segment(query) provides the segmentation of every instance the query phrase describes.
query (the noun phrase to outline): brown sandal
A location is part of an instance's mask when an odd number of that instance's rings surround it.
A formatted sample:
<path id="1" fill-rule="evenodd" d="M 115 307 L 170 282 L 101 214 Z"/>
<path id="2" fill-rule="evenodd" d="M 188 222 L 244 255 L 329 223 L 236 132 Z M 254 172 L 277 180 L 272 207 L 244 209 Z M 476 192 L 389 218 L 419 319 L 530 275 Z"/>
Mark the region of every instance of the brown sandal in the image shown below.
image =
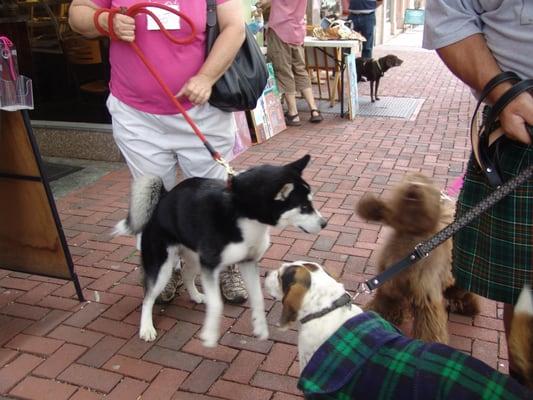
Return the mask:
<path id="1" fill-rule="evenodd" d="M 318 109 L 313 109 L 310 111 L 311 115 L 309 121 L 313 123 L 318 123 L 322 121 L 323 121 L 323 117 Z"/>
<path id="2" fill-rule="evenodd" d="M 302 120 L 295 120 L 300 117 L 298 113 L 294 115 L 289 115 L 287 112 L 285 116 L 285 121 L 287 126 L 300 126 L 302 122 L 300 121 Z"/>

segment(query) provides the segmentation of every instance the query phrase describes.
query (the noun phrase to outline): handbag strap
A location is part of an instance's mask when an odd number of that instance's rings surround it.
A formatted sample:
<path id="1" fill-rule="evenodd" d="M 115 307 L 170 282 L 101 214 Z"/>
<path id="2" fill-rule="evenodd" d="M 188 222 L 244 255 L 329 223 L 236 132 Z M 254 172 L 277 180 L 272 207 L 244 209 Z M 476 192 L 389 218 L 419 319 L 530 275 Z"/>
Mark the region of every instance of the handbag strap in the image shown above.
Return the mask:
<path id="1" fill-rule="evenodd" d="M 207 11 L 206 24 L 206 35 L 205 33 L 206 40 L 205 45 L 206 51 L 206 55 L 209 53 L 218 35 L 218 30 L 216 10 L 217 5 L 216 4 L 216 0 L 206 0 L 207 5 L 206 6 Z"/>
<path id="2" fill-rule="evenodd" d="M 207 4 L 207 27 L 212 28 L 217 25 L 216 4 L 216 0 L 206 0 Z"/>

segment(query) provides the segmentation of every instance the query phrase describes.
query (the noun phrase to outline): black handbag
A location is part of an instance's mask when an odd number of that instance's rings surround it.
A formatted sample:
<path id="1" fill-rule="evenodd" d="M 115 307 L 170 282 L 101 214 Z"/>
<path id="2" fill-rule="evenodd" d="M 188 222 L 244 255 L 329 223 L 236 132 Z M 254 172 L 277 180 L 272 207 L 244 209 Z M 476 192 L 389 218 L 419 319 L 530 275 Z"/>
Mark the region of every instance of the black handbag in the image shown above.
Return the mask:
<path id="1" fill-rule="evenodd" d="M 251 110 L 255 108 L 258 100 L 261 96 L 268 80 L 268 72 L 264 57 L 259 46 L 250 30 L 246 26 L 246 38 L 243 44 L 231 65 L 213 86 L 211 96 L 209 100 L 210 104 L 224 111 L 230 112 L 237 111 Z M 216 0 L 207 0 L 206 53 L 208 55 L 219 33 L 216 14 Z"/>

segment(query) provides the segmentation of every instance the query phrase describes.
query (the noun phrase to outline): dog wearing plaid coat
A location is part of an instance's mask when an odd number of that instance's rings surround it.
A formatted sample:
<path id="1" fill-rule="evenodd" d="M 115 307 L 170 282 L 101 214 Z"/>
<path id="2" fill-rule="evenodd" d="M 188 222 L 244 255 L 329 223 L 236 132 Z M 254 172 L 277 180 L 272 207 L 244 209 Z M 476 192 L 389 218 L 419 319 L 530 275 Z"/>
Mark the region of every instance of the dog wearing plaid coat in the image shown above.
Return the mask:
<path id="1" fill-rule="evenodd" d="M 411 335 L 415 338 L 431 342 L 448 343 L 447 321 L 448 317 L 444 295 L 448 297 L 451 309 L 464 315 L 476 315 L 479 309 L 477 296 L 455 286 L 451 268 L 452 239 L 449 239 L 432 251 L 429 255 L 403 271 L 377 289 L 376 294 L 365 309 L 374 311 L 393 324 L 399 326 L 409 318 L 413 318 Z M 455 205 L 451 199 L 442 197 L 440 192 L 430 179 L 422 174 L 415 173 L 406 175 L 403 181 L 393 188 L 390 199 L 385 200 L 370 193 L 362 197 L 357 206 L 356 211 L 361 217 L 371 221 L 381 222 L 391 227 L 392 231 L 385 241 L 378 258 L 378 271 L 383 271 L 412 252 L 416 245 L 432 236 L 453 221 Z"/>
<path id="2" fill-rule="evenodd" d="M 282 302 L 280 326 L 285 329 L 293 322 L 299 321 L 298 348 L 301 375 L 298 384 L 307 399 L 372 399 L 376 400 L 475 399 L 508 400 L 533 399 L 533 393 L 508 376 L 498 372 L 481 361 L 441 343 L 428 343 L 406 337 L 396 328 L 373 311 L 365 312 L 352 302 L 343 285 L 330 276 L 319 264 L 303 261 L 283 264 L 280 268 L 269 273 L 265 280 L 265 289 L 273 298 Z M 533 360 L 526 361 L 533 339 L 533 328 L 524 330 L 518 329 L 510 333 L 515 336 L 517 347 L 512 350 L 523 355 L 522 359 L 531 367 Z M 529 318 L 533 318 L 533 304 L 530 293 L 526 290 L 524 303 L 514 311 Z M 345 298 L 349 301 L 339 301 Z"/>

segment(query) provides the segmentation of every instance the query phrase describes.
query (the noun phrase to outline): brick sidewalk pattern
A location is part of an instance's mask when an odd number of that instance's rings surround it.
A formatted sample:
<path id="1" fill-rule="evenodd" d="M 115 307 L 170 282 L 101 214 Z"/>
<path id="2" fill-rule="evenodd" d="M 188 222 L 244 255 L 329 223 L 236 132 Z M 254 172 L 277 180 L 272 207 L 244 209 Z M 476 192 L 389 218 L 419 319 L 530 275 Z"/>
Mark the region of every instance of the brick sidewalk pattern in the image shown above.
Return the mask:
<path id="1" fill-rule="evenodd" d="M 139 257 L 133 237 L 111 237 L 112 226 L 127 213 L 130 179 L 127 168 L 103 176 L 97 182 L 63 197 L 57 203 L 64 229 L 87 302 L 82 304 L 77 301 L 73 284 L 62 280 L 0 270 L 0 399 L 77 400 L 104 399 L 173 399 L 288 400 L 302 398 L 296 387 L 298 370 L 296 330 L 281 332 L 275 327 L 280 314 L 280 305 L 265 297 L 271 336 L 268 341 L 258 341 L 252 336 L 249 305 L 225 305 L 220 344 L 214 349 L 205 349 L 197 337 L 204 315 L 204 307 L 192 304 L 184 290 L 169 305 L 155 307 L 155 322 L 159 335 L 154 343 L 145 343 L 137 337 L 143 291 L 140 285 Z M 272 231 L 272 244 L 260 264 L 262 274 L 288 260 L 306 259 L 322 263 L 352 291 L 361 279 L 375 274 L 375 255 L 382 239 L 381 225 L 362 221 L 353 212 L 356 201 L 366 192 L 385 193 L 409 171 L 421 171 L 433 177 L 437 185 L 444 189 L 464 170 L 470 147 L 467 126 L 474 104 L 470 91 L 448 72 L 434 52 L 394 50 L 404 61 L 403 65 L 388 72 L 381 84 L 380 95 L 425 98 L 416 120 L 361 117 L 348 121 L 328 114 L 322 123 L 291 127 L 263 144 L 252 147 L 233 162 L 235 168 L 242 169 L 263 163 L 285 163 L 310 152 L 313 160 L 304 173 L 315 192 L 315 203 L 330 223 L 319 235 L 306 234 L 293 229 Z M 501 371 L 507 372 L 507 353 L 502 320 L 502 305 L 483 299 L 481 315 L 472 318 L 450 314 L 448 326 L 453 346 L 480 359 Z M 368 94 L 368 83 L 358 86 L 363 94 Z M 391 50 L 376 48 L 378 57 Z"/>

